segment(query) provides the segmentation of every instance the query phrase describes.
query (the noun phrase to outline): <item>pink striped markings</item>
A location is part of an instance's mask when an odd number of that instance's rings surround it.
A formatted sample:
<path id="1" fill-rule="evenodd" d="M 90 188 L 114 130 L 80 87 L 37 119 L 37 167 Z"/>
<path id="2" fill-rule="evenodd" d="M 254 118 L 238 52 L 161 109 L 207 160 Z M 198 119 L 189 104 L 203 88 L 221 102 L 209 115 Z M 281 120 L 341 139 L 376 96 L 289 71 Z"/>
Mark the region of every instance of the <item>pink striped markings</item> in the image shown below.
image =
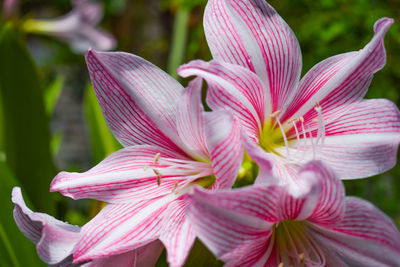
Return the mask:
<path id="1" fill-rule="evenodd" d="M 187 203 L 186 210 L 194 228 L 201 241 L 220 259 L 226 262 L 227 266 L 277 266 L 281 263 L 286 266 L 397 266 L 400 261 L 400 233 L 390 219 L 370 203 L 354 197 L 345 197 L 343 185 L 333 172 L 319 161 L 312 161 L 301 168 L 298 175 L 302 183 L 295 188 L 289 184 L 259 184 L 234 190 L 207 191 L 199 187 L 195 188 L 193 194 L 184 196 Z M 258 181 L 279 181 L 279 177 L 261 177 L 272 175 L 267 172 L 260 172 Z M 258 164 L 271 164 L 267 159 Z"/>
<path id="2" fill-rule="evenodd" d="M 181 199 L 196 183 L 210 189 L 231 188 L 241 164 L 243 149 L 241 143 L 240 123 L 228 111 L 204 112 L 201 102 L 201 92 L 202 82 L 200 78 L 192 81 L 186 89 L 160 69 L 139 57 L 124 53 L 101 53 L 90 50 L 86 57 L 93 86 L 107 122 L 114 135 L 126 147 L 109 156 L 96 166 L 84 173 L 60 172 L 51 183 L 51 191 L 57 191 L 73 199 L 92 198 L 108 202 L 105 208 L 92 220 L 82 228 L 79 239 L 73 251 L 74 263 L 81 263 L 131 251 L 160 240 L 166 248 L 170 266 L 182 266 L 196 237 L 191 226 L 184 215 L 184 204 Z"/>
<path id="3" fill-rule="evenodd" d="M 375 73 L 385 65 L 386 57 L 383 41 L 385 34 L 393 22 L 391 18 L 382 18 L 376 22 L 374 28 L 375 34 L 369 43 L 360 51 L 341 54 L 327 59 L 314 66 L 300 81 L 301 55 L 297 40 L 289 27 L 270 5 L 265 0 L 210 0 L 207 5 L 204 18 L 205 31 L 214 60 L 207 62 L 196 60 L 182 66 L 177 70 L 182 77 L 197 76 L 206 80 L 208 84 L 207 104 L 214 110 L 229 110 L 235 115 L 249 138 L 257 144 L 267 144 L 264 155 L 272 159 L 274 175 L 289 183 L 295 182 L 299 167 L 310 160 L 317 159 L 329 163 L 342 180 L 368 177 L 387 171 L 395 165 L 398 146 L 400 142 L 400 113 L 394 104 L 386 100 L 362 100 Z M 274 131 L 280 135 L 276 144 L 268 144 L 268 135 L 268 131 Z"/>
<path id="4" fill-rule="evenodd" d="M 52 266 L 76 266 L 73 262 L 72 253 L 75 246 L 79 239 L 81 227 L 68 224 L 58 220 L 46 214 L 31 211 L 26 205 L 24 201 L 19 187 L 15 187 L 12 192 L 12 200 L 15 205 L 14 212 L 14 218 L 17 225 L 21 231 L 30 241 L 36 245 L 37 252 L 41 260 Z M 86 267 L 106 267 L 111 265 L 118 266 L 151 266 L 139 264 L 155 264 L 155 263 L 163 248 L 161 242 L 155 241 L 146 246 L 120 254 L 102 258 L 80 265 Z"/>

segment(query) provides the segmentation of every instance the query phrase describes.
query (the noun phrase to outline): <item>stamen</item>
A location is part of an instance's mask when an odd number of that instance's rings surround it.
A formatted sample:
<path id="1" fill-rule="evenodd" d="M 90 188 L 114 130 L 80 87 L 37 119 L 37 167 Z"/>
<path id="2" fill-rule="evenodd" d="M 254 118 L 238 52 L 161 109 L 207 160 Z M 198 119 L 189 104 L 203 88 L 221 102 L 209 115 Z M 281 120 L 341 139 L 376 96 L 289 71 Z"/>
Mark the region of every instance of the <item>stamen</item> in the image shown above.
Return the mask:
<path id="1" fill-rule="evenodd" d="M 178 186 L 178 183 L 179 182 L 175 181 L 174 186 L 172 190 L 173 193 L 177 188 Z"/>
<path id="2" fill-rule="evenodd" d="M 284 267 L 284 263 L 282 262 L 278 264 L 278 267 Z"/>
<path id="3" fill-rule="evenodd" d="M 157 185 L 160 186 L 161 182 L 161 173 L 156 169 L 152 169 L 155 174 L 156 174 L 157 178 Z"/>
<path id="4" fill-rule="evenodd" d="M 154 158 L 153 160 L 153 164 L 157 164 L 157 162 L 160 156 L 160 153 L 157 153 Z"/>
<path id="5" fill-rule="evenodd" d="M 296 134 L 297 141 L 296 150 L 299 150 L 300 140 L 300 138 L 298 130 L 295 121 L 296 123 L 298 119 L 296 118 L 293 119 L 289 121 L 288 122 L 288 123 L 292 123 L 295 130 Z"/>
<path id="6" fill-rule="evenodd" d="M 274 113 L 270 114 L 271 119 L 272 118 L 275 118 L 279 115 L 281 111 L 279 110 L 275 111 Z"/>
<path id="7" fill-rule="evenodd" d="M 303 149 L 304 154 L 306 149 L 307 143 L 307 137 L 304 125 L 304 118 L 302 117 L 298 118 L 300 119 L 302 128 L 303 140 L 304 140 Z"/>
<path id="8" fill-rule="evenodd" d="M 144 172 L 145 171 L 150 167 L 147 165 L 145 165 L 143 168 Z"/>
<path id="9" fill-rule="evenodd" d="M 319 143 L 320 150 L 321 150 L 324 143 L 325 137 L 325 127 L 322 114 L 322 108 L 319 104 L 317 101 L 315 109 L 318 114 L 318 129 L 317 144 L 317 148 Z"/>
<path id="10" fill-rule="evenodd" d="M 316 147 L 314 143 L 312 135 L 311 130 L 307 130 L 307 131 L 309 135 L 310 140 L 313 152 L 313 159 L 315 159 L 316 155 Z"/>
<path id="11" fill-rule="evenodd" d="M 290 160 L 290 155 L 288 141 L 284 130 L 281 124 L 279 119 L 276 116 L 275 119 L 278 124 L 282 134 L 284 141 L 286 149 L 287 156 L 287 160 L 291 161 Z"/>

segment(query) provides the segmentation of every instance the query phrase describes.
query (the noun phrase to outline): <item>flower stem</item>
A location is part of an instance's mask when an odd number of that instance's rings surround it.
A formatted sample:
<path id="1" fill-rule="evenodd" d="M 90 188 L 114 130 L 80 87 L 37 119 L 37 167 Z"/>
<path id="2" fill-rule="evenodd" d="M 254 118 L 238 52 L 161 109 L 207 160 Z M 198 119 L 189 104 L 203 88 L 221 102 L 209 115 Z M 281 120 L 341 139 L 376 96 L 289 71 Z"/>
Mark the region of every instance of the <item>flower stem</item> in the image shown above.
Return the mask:
<path id="1" fill-rule="evenodd" d="M 173 33 L 171 49 L 168 60 L 168 72 L 173 78 L 179 78 L 176 71 L 179 66 L 183 63 L 185 51 L 185 46 L 187 37 L 188 27 L 188 22 L 190 11 L 188 8 L 180 6 L 178 9 L 175 17 Z"/>

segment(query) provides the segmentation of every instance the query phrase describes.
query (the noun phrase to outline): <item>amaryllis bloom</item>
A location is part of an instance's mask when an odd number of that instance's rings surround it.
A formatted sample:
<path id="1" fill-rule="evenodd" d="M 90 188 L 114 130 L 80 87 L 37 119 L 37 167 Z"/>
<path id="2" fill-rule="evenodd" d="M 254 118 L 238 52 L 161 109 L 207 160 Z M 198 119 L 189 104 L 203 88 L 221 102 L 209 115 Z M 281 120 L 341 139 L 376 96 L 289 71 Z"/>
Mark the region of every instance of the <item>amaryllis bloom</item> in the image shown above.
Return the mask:
<path id="1" fill-rule="evenodd" d="M 14 218 L 17 225 L 23 234 L 32 242 L 36 245 L 37 251 L 40 259 L 50 266 L 78 266 L 73 264 L 72 252 L 76 244 L 79 239 L 80 227 L 71 225 L 58 220 L 46 214 L 31 211 L 26 205 L 24 201 L 19 187 L 14 187 L 12 194 L 12 200 L 15 205 L 14 212 Z M 154 265 L 158 257 L 162 251 L 162 244 L 158 241 L 154 242 L 137 250 L 127 252 L 119 255 L 115 255 L 98 259 L 79 266 L 94 267 L 121 266 L 121 267 L 146 266 Z"/>
<path id="2" fill-rule="evenodd" d="M 29 32 L 54 36 L 68 43 L 73 51 L 80 53 L 85 53 L 90 48 L 101 50 L 110 50 L 116 47 L 116 41 L 112 35 L 98 28 L 96 28 L 103 16 L 103 5 L 100 3 L 95 3 L 88 0 L 73 0 L 72 3 L 74 7 L 72 11 L 65 15 L 57 18 L 49 19 L 33 19 L 27 20 L 24 24 L 24 29 Z"/>
<path id="3" fill-rule="evenodd" d="M 205 32 L 214 60 L 210 62 L 194 61 L 180 67 L 179 74 L 183 76 L 197 75 L 207 80 L 209 87 L 207 99 L 208 104 L 213 110 L 224 109 L 231 110 L 239 119 L 248 136 L 274 160 L 274 173 L 284 181 L 292 182 L 300 166 L 311 159 L 318 159 L 330 165 L 341 179 L 350 179 L 372 176 L 392 168 L 396 162 L 396 155 L 400 139 L 400 114 L 398 108 L 390 101 L 383 99 L 363 100 L 374 73 L 384 66 L 386 58 L 383 40 L 385 33 L 393 22 L 391 18 L 382 18 L 375 23 L 373 38 L 363 49 L 331 57 L 317 64 L 299 81 L 302 61 L 300 49 L 297 39 L 289 27 L 270 5 L 263 0 L 210 0 L 207 5 L 204 18 Z"/>
<path id="4" fill-rule="evenodd" d="M 398 266 L 400 261 L 400 233 L 389 218 L 370 203 L 355 197 L 345 197 L 343 185 L 333 172 L 318 161 L 313 161 L 303 166 L 298 175 L 301 179 L 300 190 L 293 189 L 287 184 L 283 185 L 258 183 L 254 185 L 237 189 L 208 192 L 196 187 L 192 195 L 186 195 L 188 217 L 191 219 L 193 227 L 202 242 L 220 259 L 226 262 L 228 266 L 329 266 L 333 267 L 348 266 Z M 270 162 L 263 163 L 259 161 L 260 167 L 268 170 Z M 274 177 L 258 177 L 265 181 L 272 181 Z"/>
<path id="5" fill-rule="evenodd" d="M 174 79 L 155 66 L 141 58 L 130 54 L 117 52 L 113 53 L 89 51 L 86 57 L 90 75 L 95 91 L 106 120 L 113 134 L 125 148 L 119 150 L 85 173 L 71 173 L 63 172 L 57 175 L 51 185 L 51 191 L 58 191 L 65 195 L 75 199 L 90 198 L 108 202 L 104 209 L 92 220 L 82 228 L 81 237 L 73 253 L 75 263 L 115 254 L 120 254 L 137 248 L 159 238 L 167 249 L 169 266 L 182 266 L 195 239 L 195 235 L 190 224 L 184 216 L 184 203 L 181 197 L 197 183 L 209 189 L 228 188 L 232 186 L 242 160 L 242 151 L 238 121 L 226 111 L 205 113 L 201 103 L 201 79 L 196 79 L 190 83 L 186 90 Z"/>

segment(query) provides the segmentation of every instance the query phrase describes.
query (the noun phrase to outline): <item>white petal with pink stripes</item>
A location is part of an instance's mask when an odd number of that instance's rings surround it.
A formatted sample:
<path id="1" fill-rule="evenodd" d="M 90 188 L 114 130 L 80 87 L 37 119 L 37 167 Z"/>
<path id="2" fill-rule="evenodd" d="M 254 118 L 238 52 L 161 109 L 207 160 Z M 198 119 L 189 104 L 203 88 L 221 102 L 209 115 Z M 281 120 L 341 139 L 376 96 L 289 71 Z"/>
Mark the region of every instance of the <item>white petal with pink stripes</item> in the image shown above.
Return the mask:
<path id="1" fill-rule="evenodd" d="M 302 194 L 298 194 L 299 190 L 293 190 L 290 185 L 264 185 L 260 184 L 238 189 L 217 192 L 207 191 L 196 187 L 193 194 L 184 196 L 187 203 L 187 211 L 195 231 L 204 244 L 219 258 L 226 262 L 228 266 L 277 266 L 281 263 L 286 266 L 396 266 L 400 259 L 400 233 L 389 218 L 372 205 L 362 200 L 349 197 L 345 198 L 343 185 L 333 172 L 320 162 L 315 161 L 303 166 L 298 175 L 302 181 L 301 190 Z"/>

